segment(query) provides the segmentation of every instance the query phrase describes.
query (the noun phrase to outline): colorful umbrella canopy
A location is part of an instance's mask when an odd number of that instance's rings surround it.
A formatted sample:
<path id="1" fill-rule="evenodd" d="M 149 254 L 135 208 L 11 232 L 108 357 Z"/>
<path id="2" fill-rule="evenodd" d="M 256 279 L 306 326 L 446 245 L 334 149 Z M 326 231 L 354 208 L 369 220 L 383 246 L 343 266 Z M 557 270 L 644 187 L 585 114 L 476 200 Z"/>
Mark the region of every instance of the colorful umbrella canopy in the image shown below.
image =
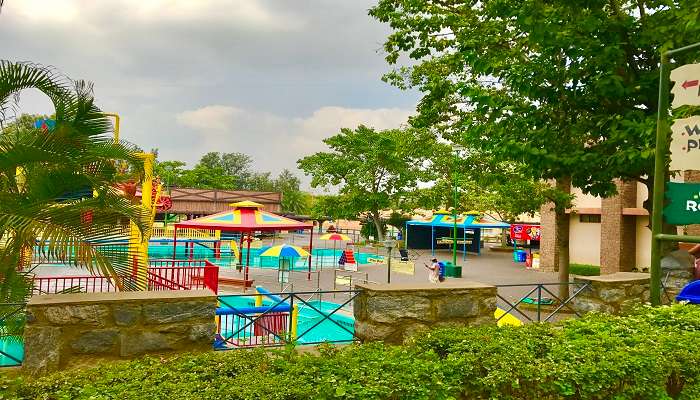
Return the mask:
<path id="1" fill-rule="evenodd" d="M 322 240 L 330 240 L 345 241 L 349 241 L 352 239 L 351 238 L 345 235 L 337 233 L 329 233 L 324 235 L 323 235 L 319 238 Z"/>
<path id="2" fill-rule="evenodd" d="M 175 224 L 176 228 L 189 228 L 212 229 L 237 232 L 260 231 L 291 230 L 296 229 L 309 229 L 313 228 L 313 224 L 296 221 L 270 212 L 262 210 L 264 205 L 250 201 L 244 201 L 230 204 L 234 209 L 199 218 L 181 222 Z"/>
<path id="3" fill-rule="evenodd" d="M 271 246 L 259 254 L 259 256 L 264 257 L 307 257 L 310 255 L 307 251 L 300 247 L 286 244 Z"/>

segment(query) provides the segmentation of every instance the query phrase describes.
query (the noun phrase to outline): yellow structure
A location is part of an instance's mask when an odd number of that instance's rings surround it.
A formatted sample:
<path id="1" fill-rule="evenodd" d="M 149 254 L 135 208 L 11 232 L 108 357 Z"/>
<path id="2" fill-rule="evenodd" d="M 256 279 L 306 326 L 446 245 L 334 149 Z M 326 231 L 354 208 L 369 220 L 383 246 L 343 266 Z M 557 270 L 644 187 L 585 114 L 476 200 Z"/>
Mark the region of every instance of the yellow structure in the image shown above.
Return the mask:
<path id="1" fill-rule="evenodd" d="M 523 325 L 522 321 L 510 314 L 506 314 L 504 310 L 500 308 L 496 308 L 494 314 L 494 318 L 498 320 L 497 325 L 499 327 L 507 325 L 515 326 L 519 326 Z"/>

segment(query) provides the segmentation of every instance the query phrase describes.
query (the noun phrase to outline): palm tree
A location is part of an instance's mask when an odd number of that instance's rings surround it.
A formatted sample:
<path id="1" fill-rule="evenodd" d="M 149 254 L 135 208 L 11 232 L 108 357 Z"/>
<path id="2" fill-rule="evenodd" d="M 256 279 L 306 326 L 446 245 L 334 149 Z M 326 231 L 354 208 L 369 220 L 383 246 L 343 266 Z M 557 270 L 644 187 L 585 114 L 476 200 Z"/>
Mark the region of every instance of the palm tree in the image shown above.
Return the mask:
<path id="1" fill-rule="evenodd" d="M 21 302 L 31 293 L 30 271 L 32 267 L 27 258 L 33 248 L 40 249 L 40 255 L 85 269 L 94 274 L 112 276 L 117 284 L 127 288 L 134 288 L 135 282 L 120 279 L 131 274 L 132 256 L 127 247 L 110 245 L 124 238 L 123 222 L 134 221 L 142 231 L 149 224 L 149 214 L 117 188 L 119 184 L 142 174 L 143 164 L 136 155 L 134 145 L 113 141 L 111 121 L 95 106 L 91 85 L 83 81 L 71 81 L 49 68 L 32 64 L 0 61 L 0 302 Z M 52 101 L 55 113 L 49 126 L 38 128 L 26 123 L 26 119 L 8 117 L 18 100 L 21 90 L 37 88 Z M 125 173 L 121 165 L 129 166 Z"/>

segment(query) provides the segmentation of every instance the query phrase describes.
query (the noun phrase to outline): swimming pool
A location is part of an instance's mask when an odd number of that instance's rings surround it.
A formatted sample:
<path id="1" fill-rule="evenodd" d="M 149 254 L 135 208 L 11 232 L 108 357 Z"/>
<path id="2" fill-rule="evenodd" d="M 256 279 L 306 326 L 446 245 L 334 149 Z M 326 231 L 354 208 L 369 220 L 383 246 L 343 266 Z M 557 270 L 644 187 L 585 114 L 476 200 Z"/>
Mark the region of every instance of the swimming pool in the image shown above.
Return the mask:
<path id="1" fill-rule="evenodd" d="M 229 244 L 224 241 L 221 248 L 221 255 L 218 259 L 215 255 L 212 242 L 203 242 L 195 244 L 192 258 L 197 259 L 205 259 L 221 267 L 230 267 L 237 264 L 237 259 L 233 256 Z M 325 268 L 332 268 L 337 266 L 337 261 L 343 253 L 343 249 L 335 249 L 317 248 L 312 250 L 311 269 L 313 271 Z M 171 241 L 160 241 L 156 239 L 150 241 L 148 253 L 151 259 L 173 259 L 173 247 Z M 261 249 L 250 249 L 249 266 L 268 269 L 278 269 L 279 263 L 279 257 L 260 257 Z M 372 259 L 382 261 L 384 256 L 371 253 L 355 252 L 354 255 L 357 263 L 361 265 L 373 263 Z M 293 270 L 302 271 L 309 270 L 308 260 L 301 258 L 291 258 L 290 263 Z M 184 260 L 189 258 L 184 243 L 178 243 L 174 258 Z M 248 257 L 247 249 L 242 249 L 242 256 L 244 266 Z M 47 262 L 42 264 L 46 266 L 55 265 L 60 267 L 64 264 Z M 41 259 L 40 252 L 35 247 L 35 259 Z M 126 251 L 126 246 L 118 246 L 121 251 Z"/>
<path id="2" fill-rule="evenodd" d="M 23 360 L 24 352 L 22 337 L 0 336 L 0 367 L 21 365 L 16 360 Z"/>
<path id="3" fill-rule="evenodd" d="M 297 343 L 304 344 L 327 342 L 352 342 L 354 335 L 354 318 L 349 315 L 350 311 L 348 306 L 340 308 L 341 304 L 327 301 L 314 300 L 298 304 Z M 255 296 L 218 296 L 221 300 L 221 306 L 240 307 L 255 307 Z M 237 330 L 243 328 L 247 322 L 242 318 L 231 322 L 232 330 L 224 330 L 221 334 L 225 337 L 232 335 Z M 278 303 L 264 296 L 262 306 L 272 306 Z M 325 320 L 324 317 L 336 310 L 338 310 Z M 343 302 L 348 299 L 340 299 L 336 300 Z"/>

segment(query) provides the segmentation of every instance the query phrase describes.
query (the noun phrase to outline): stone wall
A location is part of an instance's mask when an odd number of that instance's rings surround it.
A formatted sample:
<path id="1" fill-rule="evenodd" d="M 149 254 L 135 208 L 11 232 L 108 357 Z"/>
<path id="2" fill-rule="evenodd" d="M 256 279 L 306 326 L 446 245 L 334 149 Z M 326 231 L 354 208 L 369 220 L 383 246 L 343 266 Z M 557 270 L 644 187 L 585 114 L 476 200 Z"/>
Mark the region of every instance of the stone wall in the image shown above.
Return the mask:
<path id="1" fill-rule="evenodd" d="M 382 341 L 395 344 L 401 343 L 413 334 L 423 329 L 434 327 L 495 324 L 494 314 L 496 307 L 496 287 L 474 282 L 452 282 L 448 281 L 438 284 L 422 283 L 410 284 L 359 284 L 355 287 L 361 291 L 354 301 L 355 333 L 361 341 Z"/>
<path id="2" fill-rule="evenodd" d="M 574 276 L 574 281 L 580 283 L 588 283 L 588 287 L 576 296 L 571 302 L 572 307 L 581 313 L 596 311 L 617 314 L 621 313 L 633 306 L 649 302 L 649 295 L 650 277 L 647 273 L 618 272 L 613 274 L 597 276 Z"/>
<path id="3" fill-rule="evenodd" d="M 215 320 L 216 296 L 209 290 L 188 291 L 134 292 L 44 295 L 32 297 L 27 306 L 27 323 L 24 334 L 25 352 L 23 368 L 27 373 L 35 375 L 76 366 L 88 365 L 100 360 L 128 359 L 148 354 L 163 354 L 181 351 L 211 351 L 215 330 Z"/>
<path id="4" fill-rule="evenodd" d="M 685 285 L 694 280 L 694 257 L 689 254 L 686 250 L 675 250 L 661 259 L 661 278 L 666 290 L 666 294 L 662 294 L 662 301 L 668 301 L 669 298 L 673 301 Z"/>

